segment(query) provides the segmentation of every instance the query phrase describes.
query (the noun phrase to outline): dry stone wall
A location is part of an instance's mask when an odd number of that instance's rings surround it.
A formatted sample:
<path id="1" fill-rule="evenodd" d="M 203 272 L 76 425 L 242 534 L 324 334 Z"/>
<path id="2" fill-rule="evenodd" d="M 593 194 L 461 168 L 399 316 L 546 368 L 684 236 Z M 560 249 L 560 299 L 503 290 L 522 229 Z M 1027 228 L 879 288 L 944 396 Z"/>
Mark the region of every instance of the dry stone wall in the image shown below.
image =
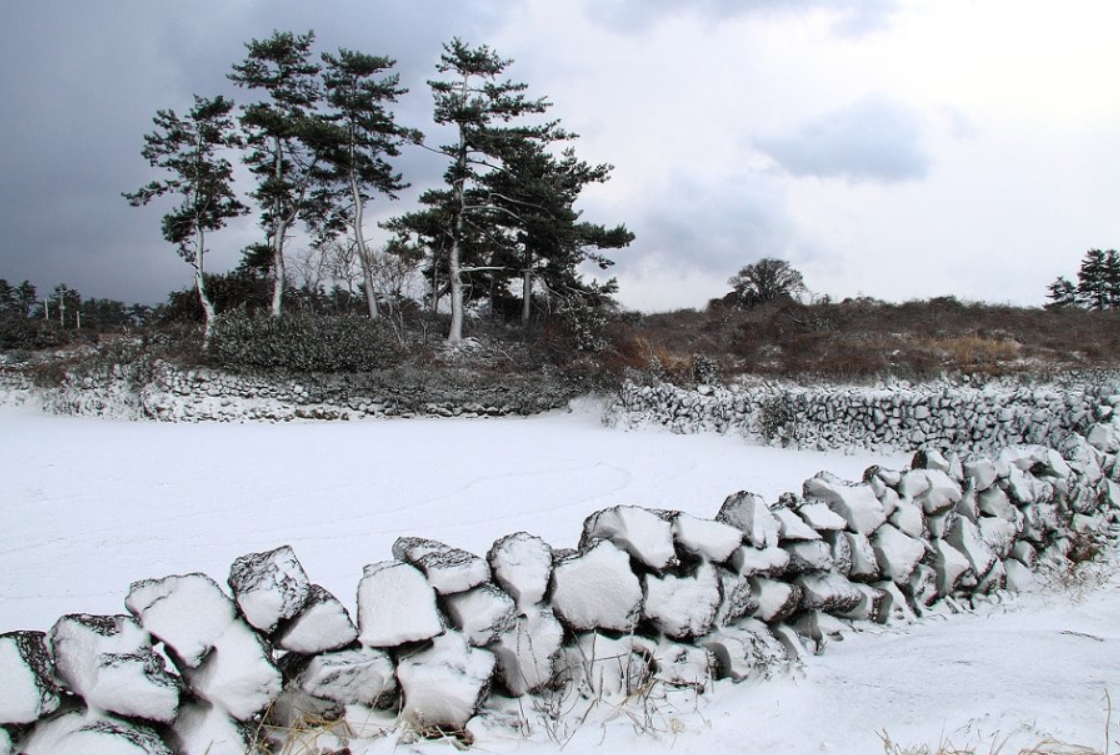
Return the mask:
<path id="1" fill-rule="evenodd" d="M 561 689 L 591 699 L 621 699 L 650 683 L 708 691 L 718 679 L 758 679 L 823 648 L 830 637 L 874 623 L 906 622 L 931 612 L 963 609 L 1007 590 L 1030 590 L 1040 568 L 1058 568 L 1085 554 L 1085 545 L 1116 533 L 1120 519 L 1119 419 L 1101 423 L 1091 439 L 1069 434 L 1059 447 L 1011 446 L 994 455 L 951 454 L 926 446 L 903 471 L 872 467 L 856 482 L 821 473 L 775 502 L 744 491 L 729 496 L 711 519 L 626 505 L 601 510 L 584 521 L 578 549 L 558 550 L 525 531 L 501 537 L 485 555 L 418 537 L 400 538 L 383 560 L 365 566 L 358 576 L 355 611 L 314 583 L 289 546 L 237 558 L 223 584 L 203 574 L 172 575 L 132 583 L 119 616 L 64 615 L 50 630 L 0 633 L 0 754 L 53 755 L 72 752 L 242 755 L 261 734 L 355 714 L 422 732 L 462 732 L 476 714 L 514 698 L 540 699 Z M 319 752 L 347 753 L 345 738 L 319 739 Z"/>
<path id="2" fill-rule="evenodd" d="M 43 391 L 44 408 L 61 414 L 110 415 L 161 421 L 286 421 L 298 419 L 344 420 L 399 417 L 492 417 L 530 415 L 565 406 L 580 390 L 558 378 L 543 376 L 496 375 L 446 368 L 427 371 L 412 367 L 356 374 L 233 373 L 206 368 L 183 369 L 162 361 L 150 366 L 111 366 L 100 370 L 86 369 L 69 373 L 58 388 Z M 27 381 L 11 371 L 3 379 L 16 390 Z"/>
<path id="3" fill-rule="evenodd" d="M 753 440 L 801 448 L 828 450 L 855 447 L 879 451 L 910 450 L 924 446 L 946 449 L 994 451 L 1012 444 L 1060 445 L 1070 434 L 1089 434 L 1095 424 L 1110 421 L 1120 400 L 1120 376 L 1109 373 L 1071 376 L 1060 382 L 1033 384 L 1012 380 L 995 380 L 979 384 L 955 381 L 913 385 L 902 383 L 875 387 L 822 385 L 810 386 L 776 383 L 682 386 L 664 383 L 645 385 L 629 382 L 622 387 L 604 419 L 609 424 L 625 427 L 660 425 L 679 433 L 712 432 L 741 434 Z"/>

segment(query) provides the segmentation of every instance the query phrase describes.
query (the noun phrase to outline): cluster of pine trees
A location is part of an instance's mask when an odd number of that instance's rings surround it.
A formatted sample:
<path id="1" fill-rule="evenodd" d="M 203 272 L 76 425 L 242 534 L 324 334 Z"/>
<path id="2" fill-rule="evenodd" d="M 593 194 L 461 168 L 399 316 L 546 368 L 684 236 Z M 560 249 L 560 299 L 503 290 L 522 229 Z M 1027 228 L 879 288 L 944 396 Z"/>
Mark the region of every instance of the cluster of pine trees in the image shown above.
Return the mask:
<path id="1" fill-rule="evenodd" d="M 288 242 L 298 229 L 307 233 L 317 249 L 350 248 L 361 272 L 359 286 L 371 318 L 396 305 L 401 290 L 392 290 L 393 271 L 409 265 L 423 268 L 432 309 L 448 296 L 452 315 L 448 341 L 461 341 L 466 305 L 487 299 L 493 308 L 518 302 L 522 319 L 528 321 L 535 296 L 555 306 L 595 306 L 615 291 L 614 281 L 599 286 L 585 282 L 576 268 L 585 261 L 611 266 L 603 251 L 627 246 L 634 237 L 623 225 L 608 227 L 582 221 L 574 205 L 586 186 L 608 180 L 612 165 L 592 165 L 578 159 L 570 143 L 577 137 L 546 116 L 552 103 L 526 95 L 527 85 L 503 78 L 510 63 L 485 46 L 471 47 L 457 39 L 447 44 L 436 68 L 440 78 L 428 82 L 434 98 L 434 121 L 452 135 L 447 145 L 428 145 L 421 133 L 397 123 L 390 108 L 405 94 L 390 58 L 345 49 L 314 55 L 314 33 L 275 32 L 269 39 L 249 41 L 245 60 L 233 65 L 228 78 L 254 99 L 239 108 L 227 96 L 199 97 L 183 116 L 172 110 L 159 110 L 141 154 L 162 176 L 124 197 L 137 207 L 167 195 L 178 202 L 163 218 L 163 235 L 194 269 L 197 295 L 208 330 L 217 312 L 204 263 L 210 235 L 233 219 L 255 211 L 266 238 L 254 250 L 271 285 L 269 308 L 274 317 L 282 316 L 287 286 Z M 422 193 L 419 208 L 385 224 L 395 237 L 384 249 L 372 249 L 366 237 L 364 213 L 375 196 L 394 198 L 407 184 L 389 161 L 413 145 L 437 153 L 447 161 L 442 186 Z M 240 157 L 257 182 L 247 195 L 235 190 L 232 157 Z"/>
<path id="2" fill-rule="evenodd" d="M 1060 275 L 1055 281 L 1048 285 L 1047 297 L 1051 301 L 1045 306 L 1049 309 L 1075 307 L 1093 310 L 1120 309 L 1120 254 L 1115 250 L 1090 249 L 1082 259 L 1075 283 Z"/>

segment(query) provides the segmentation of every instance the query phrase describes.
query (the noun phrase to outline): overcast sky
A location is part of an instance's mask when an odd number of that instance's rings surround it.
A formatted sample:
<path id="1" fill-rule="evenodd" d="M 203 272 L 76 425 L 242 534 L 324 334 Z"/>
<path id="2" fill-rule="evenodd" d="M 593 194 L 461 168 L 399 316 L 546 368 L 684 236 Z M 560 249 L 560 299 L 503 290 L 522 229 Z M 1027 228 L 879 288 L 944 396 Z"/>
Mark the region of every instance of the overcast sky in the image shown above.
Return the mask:
<path id="1" fill-rule="evenodd" d="M 456 35 L 514 60 L 508 75 L 554 103 L 551 113 L 582 137 L 575 146 L 582 159 L 615 165 L 611 182 L 584 192 L 584 218 L 610 225 L 624 223 L 637 235 L 633 246 L 616 254 L 621 303 L 646 312 L 700 306 L 729 290 L 725 280 L 744 265 L 764 257 L 784 258 L 802 272 L 811 291 L 837 298 L 864 295 L 895 301 L 952 294 L 965 299 L 1035 305 L 1043 302 L 1046 284 L 1061 274 L 1073 277 L 1087 248 L 1120 248 L 1120 1 L 1104 0 L 318 0 L 0 0 L 0 279 L 35 282 L 41 293 L 64 281 L 85 295 L 153 303 L 192 283 L 189 268 L 159 234 L 159 208 L 132 209 L 121 196 L 156 177 L 138 153 L 157 108 L 188 109 L 192 94 L 243 96 L 224 76 L 245 54 L 244 42 L 280 30 L 315 31 L 319 51 L 345 47 L 393 57 L 408 93 L 397 109 L 398 120 L 432 134 L 430 89 L 442 44 Z M 249 220 L 213 236 L 212 271 L 227 271 L 261 231 Z M 416 148 L 396 163 L 418 190 L 439 180 L 443 164 Z M 374 221 L 413 209 L 414 192 L 397 202 L 374 201 Z"/>

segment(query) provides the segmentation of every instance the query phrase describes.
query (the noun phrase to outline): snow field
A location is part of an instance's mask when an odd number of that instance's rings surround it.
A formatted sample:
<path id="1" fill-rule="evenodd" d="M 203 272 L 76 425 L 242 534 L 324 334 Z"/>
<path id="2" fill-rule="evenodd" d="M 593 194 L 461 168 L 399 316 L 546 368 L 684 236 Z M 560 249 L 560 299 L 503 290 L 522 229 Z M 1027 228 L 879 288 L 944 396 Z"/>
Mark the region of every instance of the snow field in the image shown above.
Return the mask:
<path id="1" fill-rule="evenodd" d="M 846 575 L 854 565 L 853 551 L 860 551 L 858 537 L 866 540 L 876 563 L 882 563 L 885 574 L 917 598 L 927 589 L 937 598 L 937 584 L 954 585 L 969 572 L 978 578 L 976 588 L 986 591 L 997 587 L 1007 575 L 992 575 L 1015 548 L 1014 536 L 1029 527 L 1025 514 L 1010 537 L 1004 528 L 977 525 L 967 516 L 948 517 L 945 513 L 951 506 L 955 512 L 964 496 L 945 492 L 950 488 L 933 484 L 928 479 L 945 470 L 916 470 L 896 480 L 881 474 L 900 499 L 897 503 L 884 492 L 867 500 L 865 491 L 877 489 L 873 483 L 845 489 L 836 478 L 822 477 L 837 498 L 827 511 L 834 513 L 832 520 L 819 508 L 805 515 L 780 505 L 773 514 L 754 507 L 754 496 L 732 498 L 714 522 L 705 522 L 706 527 L 696 527 L 696 517 L 681 518 L 682 524 L 643 509 L 625 506 L 602 510 L 585 522 L 580 552 L 559 555 L 557 574 L 566 565 L 573 565 L 571 579 L 595 582 L 594 588 L 564 590 L 558 577 L 552 604 L 572 626 L 560 605 L 568 601 L 570 613 L 586 624 L 586 631 L 568 652 L 577 654 L 586 670 L 585 683 L 593 695 L 634 694 L 633 684 L 641 672 L 608 661 L 612 658 L 637 658 L 630 651 L 637 650 L 659 661 L 659 666 L 681 684 L 701 687 L 711 683 L 698 669 L 707 665 L 707 654 L 666 641 L 652 645 L 645 638 L 617 639 L 597 633 L 600 628 L 616 629 L 615 624 L 629 622 L 632 628 L 638 610 L 660 626 L 666 637 L 686 638 L 709 633 L 707 644 L 731 677 L 757 678 L 751 663 L 770 652 L 776 658 L 792 654 L 805 660 L 805 679 L 810 679 L 819 658 L 803 655 L 807 639 L 820 647 L 837 639 L 835 630 L 842 625 L 820 611 L 846 612 L 868 603 L 868 589 L 828 570 L 839 564 Z M 425 716 L 441 717 L 446 725 L 460 726 L 467 723 L 497 661 L 490 652 L 471 647 L 470 636 L 486 637 L 486 626 L 466 626 L 475 612 L 451 613 L 453 623 L 468 634 L 445 630 L 428 648 L 405 658 L 396 672 L 405 691 L 406 713 L 422 724 Z M 252 717 L 257 696 L 274 695 L 268 663 L 246 640 L 255 633 L 216 598 L 202 598 L 199 606 L 213 606 L 188 622 L 194 635 L 210 633 L 202 645 L 210 644 L 210 657 L 198 657 L 196 665 L 185 664 L 187 680 L 198 695 L 237 718 Z M 234 567 L 235 597 L 243 615 L 255 626 L 272 630 L 279 623 L 299 615 L 293 605 L 304 603 L 317 586 L 311 586 L 298 561 L 283 549 L 237 559 Z M 449 585 L 445 591 L 459 593 L 478 584 L 479 559 L 435 542 L 396 539 L 392 554 L 406 560 L 368 566 L 361 581 L 392 575 L 389 585 L 377 592 L 415 599 L 416 593 L 402 570 L 417 574 L 429 591 L 438 583 Z M 750 590 L 743 602 L 770 605 L 777 614 L 797 609 L 790 606 L 790 593 L 783 600 L 774 596 L 776 586 L 790 587 L 797 596 L 797 604 L 812 608 L 790 628 L 777 627 L 773 632 L 758 620 L 741 620 L 710 633 L 713 621 L 735 621 L 725 610 L 722 619 L 718 617 L 725 578 L 717 579 L 703 565 L 712 553 L 724 553 L 723 559 L 736 564 Z M 533 586 L 532 568 L 526 569 L 525 577 L 501 556 L 508 552 L 524 561 L 526 548 L 500 548 L 501 540 L 491 552 L 490 564 L 499 583 L 518 584 L 517 607 L 524 617 L 545 616 L 532 596 L 543 593 Z M 79 741 L 89 748 L 88 737 L 106 739 L 109 735 L 65 716 L 35 731 L 40 742 L 29 753 L 57 751 L 49 748 L 71 748 Z M 916 563 L 914 544 L 918 540 L 905 533 L 903 525 L 913 526 L 913 507 L 935 518 L 936 547 L 946 544 L 940 569 Z M 633 559 L 652 573 L 640 577 L 639 605 L 628 609 L 629 587 L 601 584 L 604 574 L 613 574 L 614 552 Z M 221 720 L 192 711 L 179 724 L 181 742 L 200 741 L 199 734 L 222 728 Z M 137 585 L 129 596 L 130 609 L 149 610 L 175 593 L 162 592 L 150 582 Z M 693 575 L 656 574 L 675 565 L 674 538 L 689 553 L 702 555 L 701 569 Z M 738 552 L 728 550 L 725 534 L 728 520 L 739 516 L 749 543 Z M 786 553 L 790 565 L 801 573 L 792 585 L 767 578 L 780 569 L 772 552 Z M 475 735 L 491 748 L 501 741 L 488 718 L 471 720 Z M 662 734 L 671 733 L 676 750 L 691 732 L 688 725 L 674 721 Z M 717 752 L 736 751 L 718 734 L 711 734 L 705 743 Z M 1019 503 L 1031 495 L 1031 477 L 1015 481 L 1024 485 L 1014 496 Z M 577 726 L 572 738 L 577 751 L 591 744 Z M 620 734 L 610 720 L 591 719 L 592 727 Z M 800 732 L 802 745 L 821 736 L 792 725 L 789 732 Z M 363 603 L 359 589 L 358 611 L 359 625 L 363 631 L 375 621 L 362 621 Z M 324 691 L 305 673 L 302 691 L 312 695 L 308 688 Z M 259 562 L 248 577 L 237 569 L 249 560 Z M 634 727 L 643 738 L 658 733 L 657 727 Z M 782 747 L 791 743 L 776 742 L 764 751 L 804 751 Z M 507 652 L 507 665 L 517 662 L 517 642 Z M 356 752 L 373 752 L 377 743 L 358 743 Z M 1077 472 L 1085 479 L 1094 475 L 1090 463 Z M 969 721 L 967 733 L 972 736 L 984 728 Z M 400 613 L 410 616 L 424 612 L 407 605 Z M 720 702 L 705 698 L 704 708 L 719 709 Z M 834 750 L 836 745 L 822 739 L 817 749 Z M 494 610 L 494 623 L 503 623 L 502 610 Z M 896 603 L 907 604 L 901 593 L 889 596 Z M 525 747 L 545 745 L 531 736 Z M 838 530 L 837 518 L 851 529 L 845 533 Z M 575 657 L 568 658 L 569 668 L 581 668 Z M 1009 469 L 1002 469 L 996 479 L 1009 479 Z M 865 741 L 856 732 L 844 742 Z M 758 566 L 758 570 L 743 574 L 743 565 Z M 583 569 L 575 568 L 589 556 L 596 564 L 585 564 Z M 993 508 L 1013 518 L 1009 511 L 994 503 Z M 875 503 L 884 514 L 882 522 L 872 524 L 879 515 Z M 88 653 L 104 653 L 94 642 Z M 711 516 L 712 508 L 705 512 L 696 511 L 697 517 Z M 1061 630 L 1062 636 L 1075 636 L 1078 632 Z M 614 582 L 626 582 L 621 570 Z M 287 599 L 287 594 L 301 594 L 304 598 Z M 502 654 L 498 650 L 497 664 L 501 672 Z M 722 689 L 719 694 L 746 694 Z M 622 438 L 660 437 L 641 434 Z M 779 692 L 787 682 L 774 682 Z M 248 687 L 240 686 L 246 678 L 253 680 Z M 1030 556 L 1022 552 L 1016 565 Z M 1091 520 L 1094 514 L 1088 510 L 1082 515 Z M 809 521 L 819 522 L 820 527 L 809 527 Z M 907 509 L 902 500 L 915 502 Z M 665 738 L 653 740 L 664 746 Z M 948 544 L 957 540 L 960 549 Z M 299 589 L 289 590 L 292 581 Z M 1092 635 L 1104 644 L 1108 640 Z M 70 627 L 75 621 L 57 626 Z M 684 508 L 679 505 L 657 508 Z M 621 609 L 627 614 L 619 619 Z"/>

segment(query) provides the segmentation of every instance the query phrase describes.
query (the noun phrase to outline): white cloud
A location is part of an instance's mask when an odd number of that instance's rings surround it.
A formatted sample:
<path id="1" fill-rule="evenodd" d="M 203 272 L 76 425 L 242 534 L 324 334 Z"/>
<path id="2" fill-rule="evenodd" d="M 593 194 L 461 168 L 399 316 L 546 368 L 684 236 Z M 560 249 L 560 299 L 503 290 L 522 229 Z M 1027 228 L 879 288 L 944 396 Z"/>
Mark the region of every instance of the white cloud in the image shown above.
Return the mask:
<path id="1" fill-rule="evenodd" d="M 756 145 L 795 176 L 813 176 L 821 178 L 842 178 L 852 182 L 867 181 L 888 183 L 925 178 L 930 171 L 931 157 L 924 144 L 921 120 L 917 113 L 903 104 L 882 96 L 868 96 L 841 109 L 815 118 L 787 134 L 758 137 Z"/>

